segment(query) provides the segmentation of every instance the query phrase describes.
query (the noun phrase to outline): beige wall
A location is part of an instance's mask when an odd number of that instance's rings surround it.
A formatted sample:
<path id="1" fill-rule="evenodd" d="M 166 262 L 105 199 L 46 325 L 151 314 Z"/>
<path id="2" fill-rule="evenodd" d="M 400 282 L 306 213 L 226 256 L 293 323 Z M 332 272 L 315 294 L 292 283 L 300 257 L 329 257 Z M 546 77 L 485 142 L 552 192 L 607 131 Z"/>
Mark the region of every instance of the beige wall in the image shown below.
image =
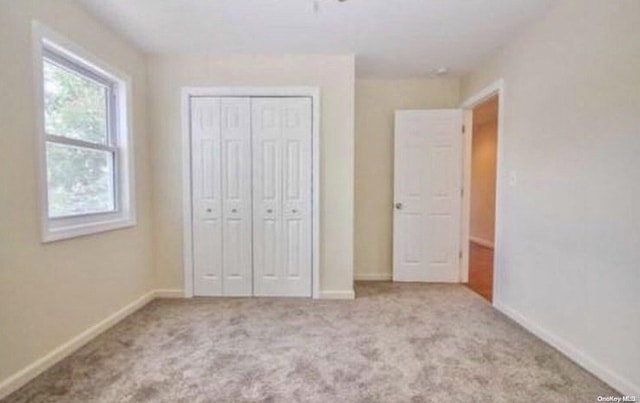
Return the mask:
<path id="1" fill-rule="evenodd" d="M 151 290 L 153 281 L 151 249 L 150 195 L 145 106 L 145 57 L 69 1 L 23 0 L 0 2 L 0 85 L 3 95 L 0 99 L 0 216 L 0 383 L 6 378 Z M 133 228 L 42 245 L 40 241 L 36 166 L 36 114 L 34 92 L 31 33 L 31 21 L 34 17 L 106 62 L 131 75 L 133 80 L 134 136 L 136 164 L 138 225 Z"/>
<path id="2" fill-rule="evenodd" d="M 470 219 L 470 238 L 481 242 L 487 246 L 494 243 L 495 204 L 496 180 L 497 125 L 498 117 L 498 103 L 496 97 L 473 109 L 472 161 L 471 170 Z"/>
<path id="3" fill-rule="evenodd" d="M 321 90 L 321 223 L 320 285 L 323 291 L 351 292 L 352 288 L 353 266 L 353 231 L 354 197 L 353 180 L 354 158 L 354 57 L 350 55 L 300 55 L 296 56 L 239 56 L 217 57 L 195 56 L 159 56 L 150 58 L 149 77 L 154 163 L 155 238 L 157 270 L 160 288 L 183 288 L 182 207 L 181 103 L 180 86 L 319 86 Z"/>
<path id="4" fill-rule="evenodd" d="M 640 34 L 640 0 L 566 0 L 559 3 L 543 18 L 503 49 L 480 65 L 464 80 L 463 91 L 465 98 L 501 76 L 505 80 L 503 176 L 513 171 L 518 179 L 514 187 L 504 186 L 499 225 L 497 280 L 494 301 L 533 324 L 586 366 L 624 393 L 640 395 L 640 220 Z"/>
<path id="5" fill-rule="evenodd" d="M 392 273 L 393 161 L 394 142 L 393 137 L 394 111 L 398 109 L 429 109 L 458 107 L 459 99 L 459 81 L 455 79 L 423 79 L 389 80 L 359 79 L 356 83 L 356 93 L 355 188 L 356 192 L 355 227 L 355 270 L 356 278 L 390 278 Z"/>

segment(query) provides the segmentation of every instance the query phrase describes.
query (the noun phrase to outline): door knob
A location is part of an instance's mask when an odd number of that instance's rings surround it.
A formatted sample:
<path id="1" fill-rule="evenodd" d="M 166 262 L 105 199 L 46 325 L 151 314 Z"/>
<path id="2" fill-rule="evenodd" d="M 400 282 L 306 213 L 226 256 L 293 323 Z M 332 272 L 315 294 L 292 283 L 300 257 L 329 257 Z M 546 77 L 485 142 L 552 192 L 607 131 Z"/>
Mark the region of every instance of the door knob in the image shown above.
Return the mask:
<path id="1" fill-rule="evenodd" d="M 230 211 L 233 213 L 237 213 L 237 208 L 236 210 L 235 208 Z"/>
<path id="2" fill-rule="evenodd" d="M 401 210 L 403 208 L 403 204 L 399 202 L 397 203 L 395 203 L 395 207 L 397 210 Z"/>
<path id="3" fill-rule="evenodd" d="M 267 209 L 267 211 L 266 209 L 267 213 L 271 213 L 274 211 L 271 209 Z"/>

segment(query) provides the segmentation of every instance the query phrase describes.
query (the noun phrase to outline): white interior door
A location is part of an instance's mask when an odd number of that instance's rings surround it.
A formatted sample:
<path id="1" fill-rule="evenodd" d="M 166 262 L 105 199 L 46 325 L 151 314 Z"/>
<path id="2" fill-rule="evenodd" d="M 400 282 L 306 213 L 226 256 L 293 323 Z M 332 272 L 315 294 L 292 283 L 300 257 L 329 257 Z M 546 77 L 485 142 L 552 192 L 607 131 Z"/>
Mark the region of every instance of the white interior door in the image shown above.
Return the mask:
<path id="1" fill-rule="evenodd" d="M 311 186 L 312 182 L 311 117 L 311 100 L 307 98 L 252 98 L 253 183 L 253 234 L 254 256 L 254 294 L 258 296 L 311 296 L 312 240 Z"/>
<path id="2" fill-rule="evenodd" d="M 191 107 L 193 206 L 194 294 L 209 296 L 221 295 L 228 296 L 252 296 L 251 188 L 250 98 L 192 98 Z"/>
<path id="3" fill-rule="evenodd" d="M 394 207 L 394 236 L 393 277 L 394 281 L 459 282 L 459 272 L 462 154 L 462 110 L 414 110 L 409 111 L 396 111 L 395 120 Z"/>

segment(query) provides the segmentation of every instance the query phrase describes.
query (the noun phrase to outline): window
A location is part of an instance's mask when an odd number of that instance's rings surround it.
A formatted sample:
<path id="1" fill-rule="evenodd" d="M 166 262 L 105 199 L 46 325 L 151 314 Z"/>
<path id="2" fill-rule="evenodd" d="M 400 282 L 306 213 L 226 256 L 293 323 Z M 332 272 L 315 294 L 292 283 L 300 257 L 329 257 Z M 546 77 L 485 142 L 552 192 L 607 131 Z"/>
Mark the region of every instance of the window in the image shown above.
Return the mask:
<path id="1" fill-rule="evenodd" d="M 131 196 L 133 192 L 128 118 L 127 114 L 128 80 L 100 62 L 88 57 L 84 52 L 38 24 L 34 29 L 38 41 L 39 55 L 36 65 L 41 106 L 37 120 L 42 123 L 39 138 L 41 145 L 41 192 L 43 223 L 43 241 L 52 241 L 134 225 L 134 219 Z"/>

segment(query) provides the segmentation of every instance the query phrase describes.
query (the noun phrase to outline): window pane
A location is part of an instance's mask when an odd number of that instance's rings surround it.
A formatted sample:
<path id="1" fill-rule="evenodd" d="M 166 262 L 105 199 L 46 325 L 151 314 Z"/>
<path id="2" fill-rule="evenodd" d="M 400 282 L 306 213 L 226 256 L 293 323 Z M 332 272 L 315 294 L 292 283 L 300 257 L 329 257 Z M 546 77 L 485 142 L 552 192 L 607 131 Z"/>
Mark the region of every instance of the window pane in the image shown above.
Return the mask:
<path id="1" fill-rule="evenodd" d="M 69 70 L 63 68 L 45 59 L 44 64 L 44 91 L 45 125 L 46 133 L 103 144 L 107 144 L 108 118 L 107 106 L 108 88 L 105 86 Z"/>
<path id="2" fill-rule="evenodd" d="M 114 211 L 115 209 L 114 168 L 114 154 L 109 151 L 95 150 L 47 142 L 47 166 L 49 217 L 56 217 Z"/>

